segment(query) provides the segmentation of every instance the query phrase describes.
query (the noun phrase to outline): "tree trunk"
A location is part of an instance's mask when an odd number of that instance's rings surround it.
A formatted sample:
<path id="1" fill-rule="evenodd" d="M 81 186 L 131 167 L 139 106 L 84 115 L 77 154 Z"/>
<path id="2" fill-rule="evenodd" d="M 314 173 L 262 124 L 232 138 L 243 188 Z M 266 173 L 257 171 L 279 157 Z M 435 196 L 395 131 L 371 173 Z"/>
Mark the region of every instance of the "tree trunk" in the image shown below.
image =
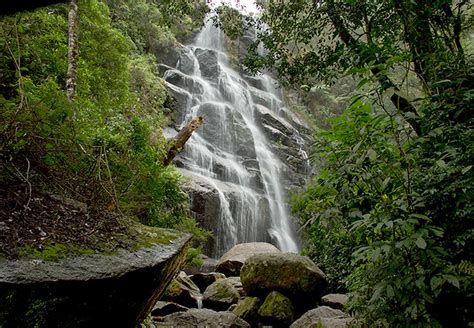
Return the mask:
<path id="1" fill-rule="evenodd" d="M 204 120 L 202 116 L 200 116 L 195 118 L 186 126 L 181 129 L 175 137 L 168 142 L 168 151 L 166 156 L 162 163 L 164 166 L 168 166 L 174 158 L 182 149 L 186 142 L 191 136 L 194 131 L 202 125 Z"/>
<path id="2" fill-rule="evenodd" d="M 77 12 L 78 8 L 77 4 L 77 0 L 70 0 L 70 5 L 68 17 L 68 66 L 66 84 L 67 97 L 69 101 L 72 101 L 75 96 L 76 92 L 76 80 L 77 64 L 78 54 L 77 31 Z"/>

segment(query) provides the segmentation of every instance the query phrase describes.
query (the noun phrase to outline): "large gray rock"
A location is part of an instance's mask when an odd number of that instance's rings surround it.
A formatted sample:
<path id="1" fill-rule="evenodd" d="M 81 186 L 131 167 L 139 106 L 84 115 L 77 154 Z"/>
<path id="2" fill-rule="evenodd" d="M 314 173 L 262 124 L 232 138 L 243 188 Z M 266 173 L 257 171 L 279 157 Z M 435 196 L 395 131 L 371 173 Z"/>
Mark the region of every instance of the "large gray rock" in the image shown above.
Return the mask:
<path id="1" fill-rule="evenodd" d="M 294 311 L 293 306 L 290 300 L 284 295 L 276 291 L 274 291 L 268 294 L 263 303 L 259 308 L 258 313 L 263 323 L 268 324 L 279 327 L 286 327 L 293 322 L 294 315 Z"/>
<path id="2" fill-rule="evenodd" d="M 219 279 L 207 287 L 203 295 L 203 303 L 204 307 L 220 311 L 227 310 L 229 306 L 238 302 L 240 296 L 239 293 L 232 282 L 227 279 Z"/>
<path id="3" fill-rule="evenodd" d="M 335 309 L 339 309 L 342 310 L 347 303 L 348 299 L 348 296 L 344 294 L 327 294 L 321 298 L 321 303 Z"/>
<path id="4" fill-rule="evenodd" d="M 347 328 L 352 320 L 350 316 L 342 311 L 325 306 L 322 306 L 311 310 L 307 312 L 292 324 L 289 328 Z"/>
<path id="5" fill-rule="evenodd" d="M 256 254 L 267 253 L 280 253 L 280 250 L 271 244 L 267 243 L 258 242 L 248 243 L 238 244 L 233 247 L 222 256 L 219 260 L 215 271 L 221 272 L 229 276 L 239 276 L 241 268 L 248 258 Z"/>
<path id="6" fill-rule="evenodd" d="M 194 283 L 186 274 L 185 272 L 181 271 L 178 276 L 174 279 L 167 288 L 162 298 L 164 301 L 177 303 L 184 306 L 189 307 L 198 307 L 198 300 L 200 300 L 202 296 L 198 287 Z"/>
<path id="7" fill-rule="evenodd" d="M 218 312 L 208 309 L 192 309 L 186 312 L 178 312 L 164 317 L 161 321 L 157 323 L 158 327 L 183 328 L 194 328 L 198 327 L 215 328 L 221 328 L 225 327 L 232 328 L 248 328 L 251 326 L 242 319 L 230 312 Z"/>
<path id="8" fill-rule="evenodd" d="M 324 290 L 326 283 L 326 276 L 308 257 L 302 256 L 292 253 L 268 253 L 253 255 L 247 259 L 241 269 L 240 276 L 245 292 L 250 296 L 257 295 L 265 295 L 272 291 L 278 291 L 296 300 L 313 299 Z"/>
<path id="9" fill-rule="evenodd" d="M 169 282 L 185 261 L 185 249 L 190 240 L 190 235 L 167 232 L 163 235 L 169 242 L 141 249 L 135 252 L 120 250 L 114 255 L 87 255 L 68 257 L 57 262 L 24 259 L 13 261 L 3 261 L 0 266 L 0 324 L 3 328 L 12 327 L 90 327 L 94 326 L 113 327 L 136 327 L 147 316 L 163 292 Z"/>

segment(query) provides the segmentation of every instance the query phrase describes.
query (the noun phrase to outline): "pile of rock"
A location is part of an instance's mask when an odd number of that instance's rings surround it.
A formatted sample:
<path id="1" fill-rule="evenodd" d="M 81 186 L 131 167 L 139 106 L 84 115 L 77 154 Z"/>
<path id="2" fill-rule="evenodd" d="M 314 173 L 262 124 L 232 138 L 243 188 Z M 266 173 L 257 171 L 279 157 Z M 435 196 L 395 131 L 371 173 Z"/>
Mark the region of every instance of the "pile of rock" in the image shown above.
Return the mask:
<path id="1" fill-rule="evenodd" d="M 151 326 L 186 327 L 204 326 L 209 327 L 257 327 L 263 325 L 277 327 L 347 327 L 351 320 L 350 316 L 341 311 L 347 299 L 344 295 L 332 294 L 321 297 L 326 287 L 326 276 L 309 258 L 291 253 L 283 253 L 270 244 L 262 243 L 237 244 L 217 262 L 216 272 L 194 274 L 189 276 L 182 271 L 170 285 L 161 301 L 157 303 L 152 312 L 153 322 Z"/>

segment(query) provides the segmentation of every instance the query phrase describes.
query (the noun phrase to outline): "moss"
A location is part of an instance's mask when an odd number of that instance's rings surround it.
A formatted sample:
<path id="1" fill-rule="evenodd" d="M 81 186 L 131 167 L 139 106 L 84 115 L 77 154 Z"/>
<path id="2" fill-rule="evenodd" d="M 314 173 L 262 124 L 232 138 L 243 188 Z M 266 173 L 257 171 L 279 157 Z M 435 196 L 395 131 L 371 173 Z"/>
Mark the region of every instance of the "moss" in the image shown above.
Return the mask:
<path id="1" fill-rule="evenodd" d="M 261 307 L 259 308 L 258 313 L 267 322 L 271 324 L 278 323 L 288 324 L 292 322 L 294 315 L 293 310 L 294 312 L 293 306 L 290 300 L 285 296 L 279 292 L 273 291 L 266 297 Z"/>
<path id="2" fill-rule="evenodd" d="M 75 245 L 69 245 L 57 243 L 55 244 L 47 244 L 42 250 L 28 246 L 24 246 L 20 248 L 18 252 L 19 256 L 24 257 L 29 257 L 38 258 L 42 259 L 46 261 L 57 261 L 65 257 L 69 254 L 82 255 L 88 255 L 96 253 L 94 250 L 81 248 Z"/>
<path id="3" fill-rule="evenodd" d="M 246 297 L 238 303 L 236 307 L 232 312 L 239 317 L 250 323 L 255 323 L 258 318 L 258 310 L 261 305 L 261 300 L 256 297 Z"/>
<path id="4" fill-rule="evenodd" d="M 90 248 L 83 247 L 72 244 L 56 243 L 51 243 L 47 244 L 41 249 L 26 245 L 18 249 L 18 257 L 37 258 L 47 261 L 58 261 L 70 255 L 85 255 L 98 254 L 113 255 L 121 248 L 133 252 L 143 248 L 148 248 L 157 245 L 171 244 L 175 239 L 181 237 L 182 233 L 172 230 L 145 226 L 136 222 L 129 222 L 127 234 L 115 234 L 110 240 L 94 242 L 92 239 Z M 0 255 L 0 262 L 3 260 Z"/>
<path id="5" fill-rule="evenodd" d="M 171 298 L 171 299 L 175 298 L 179 296 L 181 292 L 181 289 L 178 283 L 174 280 L 173 279 L 166 289 L 164 293 L 164 297 L 167 298 Z"/>

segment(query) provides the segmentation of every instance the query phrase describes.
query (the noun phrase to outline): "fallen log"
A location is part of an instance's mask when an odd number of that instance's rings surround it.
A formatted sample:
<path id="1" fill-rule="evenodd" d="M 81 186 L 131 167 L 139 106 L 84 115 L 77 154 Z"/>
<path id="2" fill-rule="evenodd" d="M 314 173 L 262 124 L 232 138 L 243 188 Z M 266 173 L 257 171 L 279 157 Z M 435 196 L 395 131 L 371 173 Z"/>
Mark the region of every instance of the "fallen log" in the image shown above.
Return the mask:
<path id="1" fill-rule="evenodd" d="M 162 162 L 163 166 L 168 166 L 174 158 L 182 149 L 187 141 L 191 136 L 193 132 L 197 129 L 203 124 L 204 120 L 203 116 L 199 116 L 194 118 L 191 122 L 181 129 L 175 137 L 168 141 L 168 149 L 167 154 Z"/>

